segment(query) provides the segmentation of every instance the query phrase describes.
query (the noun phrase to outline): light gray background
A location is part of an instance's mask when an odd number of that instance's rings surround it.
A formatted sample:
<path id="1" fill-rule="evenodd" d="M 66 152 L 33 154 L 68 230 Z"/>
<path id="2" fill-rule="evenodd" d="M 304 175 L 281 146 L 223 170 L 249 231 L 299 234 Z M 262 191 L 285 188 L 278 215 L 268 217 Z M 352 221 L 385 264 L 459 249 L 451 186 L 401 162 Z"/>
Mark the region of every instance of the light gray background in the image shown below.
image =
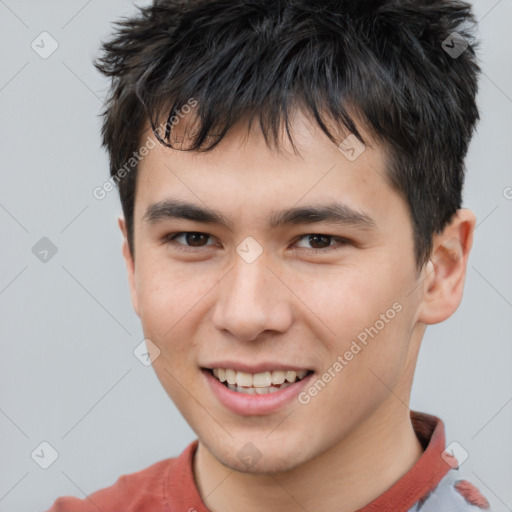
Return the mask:
<path id="1" fill-rule="evenodd" d="M 128 0 L 55 1 L 0 0 L 1 64 L 0 68 L 1 158 L 0 219 L 2 241 L 0 283 L 1 333 L 0 387 L 0 512 L 44 511 L 59 495 L 83 496 L 113 483 L 120 475 L 140 470 L 159 460 L 178 455 L 195 436 L 166 395 L 150 367 L 143 366 L 131 353 L 143 338 L 138 318 L 132 310 L 116 219 L 121 210 L 116 190 L 99 202 L 91 192 L 108 178 L 108 158 L 100 146 L 100 111 L 108 84 L 91 65 L 101 40 L 109 37 L 111 22 L 136 10 Z M 511 148 L 512 86 L 510 27 L 512 0 L 477 0 L 474 5 L 479 21 L 480 52 L 484 70 L 479 97 L 482 119 L 468 156 L 464 206 L 474 210 L 478 221 L 463 301 L 457 312 L 445 323 L 429 327 L 424 339 L 413 389 L 411 408 L 439 415 L 446 424 L 447 442 L 458 441 L 470 454 L 461 469 L 479 486 L 497 512 L 512 510 L 512 272 L 512 198 Z M 58 460 L 43 471 L 31 458 L 32 451 L 45 440 L 59 452 Z M 42 31 L 48 31 L 60 47 L 46 60 L 31 49 L 31 43 Z M 58 247 L 58 253 L 45 264 L 35 257 L 31 248 L 45 235 Z"/>

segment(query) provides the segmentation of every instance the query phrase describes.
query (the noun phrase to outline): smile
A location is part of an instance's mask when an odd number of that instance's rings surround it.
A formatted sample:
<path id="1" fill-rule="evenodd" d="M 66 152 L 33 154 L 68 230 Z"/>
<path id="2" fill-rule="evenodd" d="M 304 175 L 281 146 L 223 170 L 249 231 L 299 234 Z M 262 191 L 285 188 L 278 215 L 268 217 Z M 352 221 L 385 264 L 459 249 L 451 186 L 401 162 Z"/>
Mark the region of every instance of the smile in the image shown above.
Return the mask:
<path id="1" fill-rule="evenodd" d="M 269 371 L 253 374 L 251 373 L 222 368 L 207 369 L 218 381 L 222 383 L 230 390 L 246 394 L 256 394 L 260 395 L 279 391 L 301 380 L 313 371 L 303 370 L 296 371 L 294 370 L 284 370 Z"/>

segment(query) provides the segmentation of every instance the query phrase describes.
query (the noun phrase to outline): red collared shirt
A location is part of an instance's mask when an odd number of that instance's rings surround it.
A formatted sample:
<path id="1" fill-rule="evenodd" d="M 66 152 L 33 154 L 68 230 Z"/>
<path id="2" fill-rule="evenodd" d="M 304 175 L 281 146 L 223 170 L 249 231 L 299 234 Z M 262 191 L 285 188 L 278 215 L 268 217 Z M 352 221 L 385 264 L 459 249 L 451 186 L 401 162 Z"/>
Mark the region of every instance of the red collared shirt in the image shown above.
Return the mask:
<path id="1" fill-rule="evenodd" d="M 424 452 L 412 468 L 390 488 L 374 500 L 356 512 L 481 512 L 489 509 L 489 504 L 474 485 L 460 477 L 457 460 L 445 451 L 445 441 L 444 424 L 439 418 L 423 413 L 411 411 L 411 420 L 416 434 L 424 448 Z M 160 461 L 138 472 L 122 476 L 111 486 L 97 491 L 84 499 L 69 497 L 60 497 L 47 512 L 141 512 L 210 512 L 201 498 L 195 483 L 192 467 L 193 457 L 199 440 L 195 440 L 177 457 Z"/>

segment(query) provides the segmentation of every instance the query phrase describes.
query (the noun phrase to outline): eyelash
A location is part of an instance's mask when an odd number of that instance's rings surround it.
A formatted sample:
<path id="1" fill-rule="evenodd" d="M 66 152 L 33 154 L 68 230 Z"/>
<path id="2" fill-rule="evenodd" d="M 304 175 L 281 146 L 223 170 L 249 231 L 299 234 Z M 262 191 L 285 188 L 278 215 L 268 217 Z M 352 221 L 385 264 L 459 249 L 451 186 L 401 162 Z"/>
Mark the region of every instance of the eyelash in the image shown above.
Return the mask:
<path id="1" fill-rule="evenodd" d="M 314 236 L 326 237 L 327 238 L 338 241 L 339 246 L 334 245 L 319 249 L 305 248 L 299 248 L 311 253 L 317 253 L 321 252 L 325 253 L 333 250 L 337 250 L 343 246 L 351 244 L 351 241 L 345 238 L 321 233 L 310 233 L 300 236 L 297 240 L 297 242 L 307 237 Z M 208 245 L 195 247 L 175 242 L 175 239 L 183 235 L 192 234 L 205 235 L 211 238 L 207 233 L 191 231 L 193 232 L 179 232 L 166 235 L 163 239 L 165 243 L 171 243 L 179 250 L 187 252 L 195 252 L 194 249 L 200 249 L 204 247 L 208 247 Z"/>

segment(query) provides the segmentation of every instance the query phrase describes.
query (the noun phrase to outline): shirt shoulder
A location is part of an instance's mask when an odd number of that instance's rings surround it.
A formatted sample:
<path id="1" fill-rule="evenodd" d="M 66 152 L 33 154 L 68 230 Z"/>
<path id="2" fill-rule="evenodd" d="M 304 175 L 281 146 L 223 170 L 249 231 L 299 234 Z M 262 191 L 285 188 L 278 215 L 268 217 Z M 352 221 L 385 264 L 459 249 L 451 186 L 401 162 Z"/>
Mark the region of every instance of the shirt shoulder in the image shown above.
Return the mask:
<path id="1" fill-rule="evenodd" d="M 113 485 L 99 490 L 82 499 L 69 496 L 65 496 L 58 498 L 47 512 L 96 512 L 100 510 L 104 512 L 155 512 L 163 512 L 166 508 L 166 484 L 167 476 L 176 462 L 176 458 L 169 458 L 158 462 L 144 469 L 137 472 L 120 476 Z"/>
<path id="2" fill-rule="evenodd" d="M 458 469 L 451 469 L 442 479 L 434 489 L 416 503 L 408 512 L 438 512 L 442 510 L 453 512 L 492 512 L 490 508 L 490 504 L 477 487 L 460 473 Z"/>

